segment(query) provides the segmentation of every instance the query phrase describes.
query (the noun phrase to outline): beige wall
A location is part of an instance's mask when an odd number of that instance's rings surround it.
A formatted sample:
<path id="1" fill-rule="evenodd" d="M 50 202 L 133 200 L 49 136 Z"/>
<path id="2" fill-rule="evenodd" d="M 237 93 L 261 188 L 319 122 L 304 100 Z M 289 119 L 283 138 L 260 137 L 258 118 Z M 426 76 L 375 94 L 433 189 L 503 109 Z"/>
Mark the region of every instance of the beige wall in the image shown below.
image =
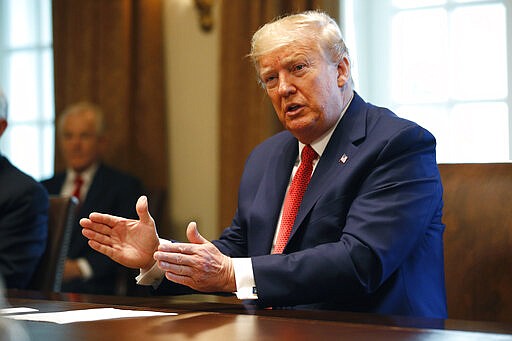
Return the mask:
<path id="1" fill-rule="evenodd" d="M 219 11 L 218 2 L 214 9 L 214 29 L 207 33 L 201 31 L 194 0 L 164 0 L 164 28 L 166 71 L 166 83 L 169 141 L 169 203 L 170 207 L 169 211 L 172 231 L 172 236 L 161 235 L 167 238 L 171 237 L 183 240 L 188 221 L 196 220 L 201 233 L 208 239 L 217 237 L 216 226 L 218 210 L 217 204 L 218 198 L 218 113 L 218 87 Z"/>

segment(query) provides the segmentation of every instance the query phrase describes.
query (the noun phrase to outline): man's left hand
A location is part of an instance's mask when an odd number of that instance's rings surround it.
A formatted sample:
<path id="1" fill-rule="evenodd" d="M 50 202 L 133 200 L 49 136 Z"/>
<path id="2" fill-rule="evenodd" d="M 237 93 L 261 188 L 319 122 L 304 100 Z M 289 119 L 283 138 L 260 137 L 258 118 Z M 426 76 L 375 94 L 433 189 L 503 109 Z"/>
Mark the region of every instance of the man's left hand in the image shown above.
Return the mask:
<path id="1" fill-rule="evenodd" d="M 231 258 L 223 254 L 210 242 L 200 235 L 195 222 L 190 222 L 187 228 L 187 237 L 190 243 L 161 243 L 154 255 L 159 267 L 166 272 L 165 275 L 168 280 L 185 285 L 195 290 L 203 292 L 232 292 L 236 291 L 236 285 L 233 266 Z"/>

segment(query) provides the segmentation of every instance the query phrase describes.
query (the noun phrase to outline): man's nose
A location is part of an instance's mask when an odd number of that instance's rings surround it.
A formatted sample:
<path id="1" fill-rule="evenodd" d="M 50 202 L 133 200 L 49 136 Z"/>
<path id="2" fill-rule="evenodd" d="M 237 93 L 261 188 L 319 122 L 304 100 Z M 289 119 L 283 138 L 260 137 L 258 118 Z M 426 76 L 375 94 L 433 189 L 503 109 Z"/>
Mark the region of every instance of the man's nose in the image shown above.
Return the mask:
<path id="1" fill-rule="evenodd" d="M 295 87 L 291 81 L 290 77 L 286 75 L 280 75 L 279 78 L 279 85 L 278 89 L 280 96 L 286 97 L 293 93 L 295 91 Z"/>
<path id="2" fill-rule="evenodd" d="M 75 148 L 76 148 L 82 145 L 82 139 L 79 137 L 74 137 L 68 140 L 69 144 Z"/>

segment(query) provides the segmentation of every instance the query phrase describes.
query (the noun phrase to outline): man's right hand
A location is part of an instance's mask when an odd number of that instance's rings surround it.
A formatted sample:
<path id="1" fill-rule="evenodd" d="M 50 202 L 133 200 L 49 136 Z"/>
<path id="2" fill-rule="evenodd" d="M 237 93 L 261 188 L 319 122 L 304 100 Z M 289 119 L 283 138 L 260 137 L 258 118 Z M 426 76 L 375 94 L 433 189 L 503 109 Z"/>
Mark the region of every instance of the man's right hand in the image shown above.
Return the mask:
<path id="1" fill-rule="evenodd" d="M 83 227 L 82 234 L 89 239 L 89 244 L 91 248 L 109 257 L 113 260 L 125 266 L 132 268 L 149 269 L 155 262 L 153 256 L 159 245 L 159 240 L 154 220 L 149 213 L 147 197 L 142 195 L 137 201 L 136 208 L 139 220 L 128 219 L 111 215 L 94 212 L 89 215 L 89 218 L 82 218 L 79 224 Z"/>

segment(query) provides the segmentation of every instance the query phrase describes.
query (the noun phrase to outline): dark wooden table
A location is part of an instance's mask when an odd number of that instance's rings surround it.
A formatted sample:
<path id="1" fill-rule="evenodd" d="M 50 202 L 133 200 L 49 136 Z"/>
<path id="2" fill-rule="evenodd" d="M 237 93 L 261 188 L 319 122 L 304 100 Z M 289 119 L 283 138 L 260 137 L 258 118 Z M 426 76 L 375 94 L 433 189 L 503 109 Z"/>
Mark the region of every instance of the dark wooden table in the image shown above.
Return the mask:
<path id="1" fill-rule="evenodd" d="M 65 324 L 25 321 L 21 322 L 33 340 L 107 340 L 111 341 L 120 340 L 126 341 L 135 340 L 145 341 L 162 340 L 205 340 L 209 341 L 250 340 L 417 340 L 512 340 L 512 325 L 488 322 L 444 320 L 323 311 L 274 310 L 256 309 L 241 304 L 235 298 L 210 295 L 193 295 L 169 297 L 131 297 L 46 293 L 12 290 L 7 290 L 7 299 L 11 307 L 28 307 L 37 309 L 41 312 L 52 312 L 81 309 L 111 307 L 123 309 L 160 311 L 177 313 L 179 315 L 105 320 Z"/>

